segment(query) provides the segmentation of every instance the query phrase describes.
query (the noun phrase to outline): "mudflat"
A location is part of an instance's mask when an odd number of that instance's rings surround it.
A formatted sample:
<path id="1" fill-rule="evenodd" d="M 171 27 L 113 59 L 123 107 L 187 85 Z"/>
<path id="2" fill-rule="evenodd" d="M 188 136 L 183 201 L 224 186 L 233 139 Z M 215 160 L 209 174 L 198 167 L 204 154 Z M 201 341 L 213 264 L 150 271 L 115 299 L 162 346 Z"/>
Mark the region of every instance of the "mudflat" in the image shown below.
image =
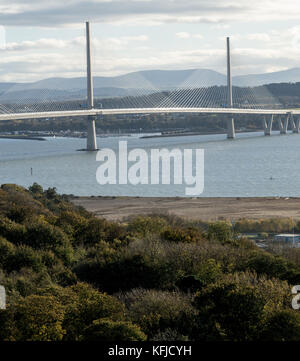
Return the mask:
<path id="1" fill-rule="evenodd" d="M 98 216 L 103 217 L 109 220 L 123 220 L 130 216 L 152 214 L 171 214 L 179 216 L 186 219 L 210 221 L 221 220 L 237 220 L 242 218 L 257 219 L 261 218 L 292 217 L 300 220 L 300 198 L 280 198 L 276 197 L 258 198 L 198 198 L 193 199 L 189 198 L 166 198 L 160 197 L 156 198 L 140 197 L 74 197 L 70 199 L 74 204 L 79 205 Z"/>

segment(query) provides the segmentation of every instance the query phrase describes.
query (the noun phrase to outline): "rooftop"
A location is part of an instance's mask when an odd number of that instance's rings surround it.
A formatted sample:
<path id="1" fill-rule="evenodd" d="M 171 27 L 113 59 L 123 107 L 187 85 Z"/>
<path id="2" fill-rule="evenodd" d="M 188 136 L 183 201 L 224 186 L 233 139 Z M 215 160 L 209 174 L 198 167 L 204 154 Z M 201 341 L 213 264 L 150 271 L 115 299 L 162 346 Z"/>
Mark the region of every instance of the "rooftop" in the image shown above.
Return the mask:
<path id="1" fill-rule="evenodd" d="M 277 235 L 275 236 L 277 237 L 300 237 L 300 234 L 279 234 Z"/>

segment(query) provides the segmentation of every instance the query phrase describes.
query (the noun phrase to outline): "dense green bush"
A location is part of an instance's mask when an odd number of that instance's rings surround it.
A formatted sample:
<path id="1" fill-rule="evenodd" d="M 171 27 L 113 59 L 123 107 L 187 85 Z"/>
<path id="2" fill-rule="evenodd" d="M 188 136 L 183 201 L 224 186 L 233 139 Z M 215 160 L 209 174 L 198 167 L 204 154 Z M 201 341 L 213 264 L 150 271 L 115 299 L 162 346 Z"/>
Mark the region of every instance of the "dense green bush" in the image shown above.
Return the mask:
<path id="1" fill-rule="evenodd" d="M 135 325 L 130 322 L 124 321 L 115 321 L 108 319 L 100 319 L 96 320 L 86 329 L 82 338 L 83 341 L 94 341 L 117 342 L 140 341 L 146 341 L 147 338 L 145 334 L 141 331 L 139 327 Z"/>
<path id="2" fill-rule="evenodd" d="M 206 239 L 203 231 L 191 227 L 187 228 L 169 227 L 162 234 L 162 238 L 166 240 L 171 242 L 184 243 L 188 243 L 199 242 Z"/>
<path id="3" fill-rule="evenodd" d="M 64 311 L 63 307 L 54 297 L 46 296 L 31 295 L 19 300 L 19 302 L 7 310 L 7 315 L 4 316 L 0 333 L 3 339 L 18 341 L 59 341 L 63 339 L 65 332 L 62 327 L 62 324 L 64 316 Z"/>
<path id="4" fill-rule="evenodd" d="M 83 263 L 76 267 L 74 270 L 79 279 L 95 284 L 99 289 L 111 293 L 117 292 L 121 290 L 129 290 L 136 287 L 151 288 L 162 286 L 162 281 L 166 267 L 162 265 L 149 264 L 143 256 L 135 255 L 129 258 L 123 257 L 115 261 L 103 264 L 96 261 L 91 261 Z"/>
<path id="5" fill-rule="evenodd" d="M 0 284 L 5 286 L 7 293 L 7 310 L 0 311 L 0 340 L 25 341 L 145 341 L 196 341 L 200 340 L 221 341 L 300 341 L 300 317 L 297 311 L 291 309 L 291 287 L 300 282 L 300 250 L 277 245 L 263 250 L 237 232 L 252 231 L 257 233 L 277 231 L 290 228 L 290 220 L 241 220 L 233 225 L 226 222 L 191 222 L 167 215 L 136 216 L 122 223 L 99 219 L 68 201 L 68 197 L 59 195 L 55 188 L 45 189 L 35 183 L 29 190 L 15 185 L 2 185 L 0 189 Z"/>
<path id="6" fill-rule="evenodd" d="M 289 281 L 292 284 L 299 284 L 300 280 L 300 269 L 293 263 L 281 257 L 272 255 L 266 252 L 255 252 L 250 254 L 248 259 L 244 265 L 245 269 L 255 270 L 259 274 L 263 274 L 285 280 Z"/>
<path id="7" fill-rule="evenodd" d="M 284 310 L 275 313 L 267 318 L 259 334 L 259 339 L 266 341 L 289 341 L 300 342 L 300 314 L 296 313 L 292 310 Z"/>
<path id="8" fill-rule="evenodd" d="M 220 221 L 218 222 L 209 224 L 208 229 L 208 238 L 211 240 L 215 240 L 223 244 L 230 243 L 234 243 L 233 238 L 234 235 L 232 225 L 226 222 Z"/>
<path id="9" fill-rule="evenodd" d="M 160 234 L 167 228 L 168 224 L 167 220 L 163 218 L 156 216 L 137 216 L 129 221 L 127 229 L 128 229 L 128 232 L 136 236 L 140 237 L 144 237 L 148 235 L 159 234 Z"/>
<path id="10" fill-rule="evenodd" d="M 265 325 L 265 319 L 274 313 L 277 314 L 279 310 L 284 310 L 288 308 L 288 299 L 290 291 L 286 283 L 281 283 L 277 281 L 264 278 L 260 278 L 255 274 L 242 273 L 242 274 L 229 275 L 210 285 L 200 292 L 197 292 L 194 299 L 194 306 L 199 311 L 198 322 L 198 326 L 194 330 L 194 339 L 203 340 L 220 339 L 234 341 L 253 341 L 261 339 L 261 331 Z"/>
<path id="11" fill-rule="evenodd" d="M 128 315 L 135 323 L 139 325 L 144 332 L 148 335 L 150 340 L 156 339 L 157 335 L 171 329 L 175 332 L 179 339 L 185 337 L 187 340 L 197 312 L 196 309 L 192 306 L 191 297 L 183 293 L 177 292 L 160 291 L 139 289 L 135 289 L 120 296 L 121 300 L 125 303 Z"/>
<path id="12" fill-rule="evenodd" d="M 124 320 L 124 306 L 116 299 L 106 294 L 103 294 L 94 289 L 90 285 L 78 283 L 79 284 L 69 287 L 69 297 L 65 312 L 65 317 L 63 325 L 67 332 L 66 339 L 71 340 L 80 339 L 86 328 L 91 325 L 94 320 L 103 319 L 120 320 Z"/>

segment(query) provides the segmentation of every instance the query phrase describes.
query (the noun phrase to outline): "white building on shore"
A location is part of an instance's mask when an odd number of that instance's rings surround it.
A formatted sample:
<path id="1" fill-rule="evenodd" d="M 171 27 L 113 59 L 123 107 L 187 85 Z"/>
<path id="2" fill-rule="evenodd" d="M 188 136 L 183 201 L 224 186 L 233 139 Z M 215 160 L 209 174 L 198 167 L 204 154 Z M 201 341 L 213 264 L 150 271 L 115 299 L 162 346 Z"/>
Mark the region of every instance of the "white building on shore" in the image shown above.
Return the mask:
<path id="1" fill-rule="evenodd" d="M 290 244 L 290 245 L 295 244 L 295 246 L 300 247 L 300 234 L 279 234 L 274 236 L 274 241 L 279 242 Z"/>

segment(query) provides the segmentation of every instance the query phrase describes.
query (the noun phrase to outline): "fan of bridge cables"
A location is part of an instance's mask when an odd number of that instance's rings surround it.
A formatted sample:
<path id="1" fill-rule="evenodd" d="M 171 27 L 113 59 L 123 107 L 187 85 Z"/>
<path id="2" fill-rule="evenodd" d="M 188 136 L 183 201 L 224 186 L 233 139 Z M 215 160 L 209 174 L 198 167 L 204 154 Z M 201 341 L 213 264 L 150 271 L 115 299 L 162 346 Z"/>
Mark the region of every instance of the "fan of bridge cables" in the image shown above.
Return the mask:
<path id="1" fill-rule="evenodd" d="M 226 83 L 226 77 L 223 79 L 216 79 L 215 73 L 201 70 L 194 70 L 186 72 L 187 76 L 178 86 L 166 85 L 162 87 L 158 86 L 156 82 L 149 80 L 149 73 L 144 73 L 148 75 L 143 78 L 143 73 L 136 73 L 136 77 L 135 88 L 129 87 L 131 94 L 122 97 L 103 99 L 100 105 L 105 108 L 202 108 L 223 108 L 228 107 L 228 89 Z M 259 109 L 281 107 L 276 99 L 265 86 L 257 87 L 249 87 L 233 86 L 233 108 Z"/>
<path id="2" fill-rule="evenodd" d="M 102 86 L 103 78 L 94 78 L 94 88 L 95 108 L 115 109 L 144 108 L 223 108 L 228 107 L 228 89 L 226 83 L 226 76 L 207 70 L 190 70 L 177 73 L 176 79 L 168 78 L 160 79 L 162 72 L 137 72 L 118 78 L 118 85 L 114 87 Z M 0 114 L 15 113 L 44 112 L 74 110 L 81 110 L 87 108 L 86 93 L 86 78 L 77 78 L 76 88 L 66 89 L 65 79 L 57 78 L 50 83 L 51 89 L 42 86 L 40 82 L 28 84 L 17 84 L 7 85 L 4 90 L 0 88 Z M 261 109 L 268 108 L 279 108 L 280 104 L 270 92 L 266 86 L 254 87 L 234 86 L 232 90 L 233 96 L 233 108 Z"/>
<path id="3" fill-rule="evenodd" d="M 25 113 L 46 112 L 55 111 L 78 110 L 86 107 L 86 86 L 83 78 L 82 85 L 82 89 L 70 90 L 61 89 L 59 82 L 63 83 L 64 79 L 56 80 L 55 88 L 49 89 L 40 87 L 38 82 L 34 83 L 20 84 L 17 83 L 7 86 L 4 91 L 0 86 L 0 114 L 17 113 Z"/>

